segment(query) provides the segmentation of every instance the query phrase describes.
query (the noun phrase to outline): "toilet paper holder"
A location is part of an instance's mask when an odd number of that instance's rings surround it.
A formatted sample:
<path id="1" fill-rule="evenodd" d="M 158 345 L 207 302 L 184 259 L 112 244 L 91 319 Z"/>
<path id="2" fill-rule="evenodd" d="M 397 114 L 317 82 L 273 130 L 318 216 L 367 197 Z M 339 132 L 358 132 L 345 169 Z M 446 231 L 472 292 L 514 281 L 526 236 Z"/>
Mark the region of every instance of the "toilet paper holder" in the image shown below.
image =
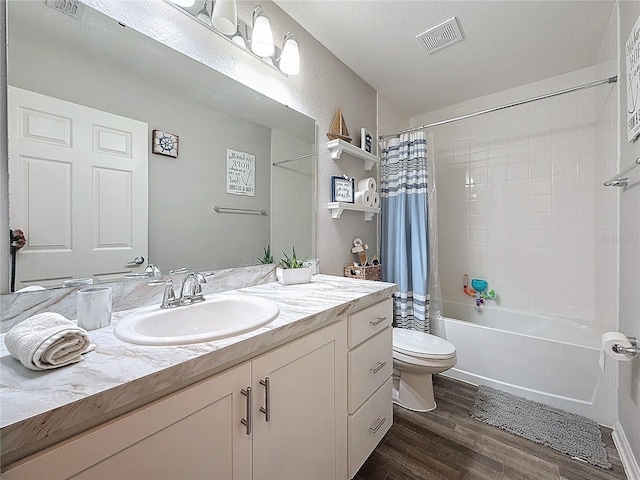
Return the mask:
<path id="1" fill-rule="evenodd" d="M 632 357 L 636 357 L 640 352 L 640 347 L 638 347 L 638 342 L 636 337 L 627 336 L 631 344 L 631 347 L 625 347 L 621 345 L 617 344 L 613 345 L 612 350 L 616 353 L 621 353 Z"/>

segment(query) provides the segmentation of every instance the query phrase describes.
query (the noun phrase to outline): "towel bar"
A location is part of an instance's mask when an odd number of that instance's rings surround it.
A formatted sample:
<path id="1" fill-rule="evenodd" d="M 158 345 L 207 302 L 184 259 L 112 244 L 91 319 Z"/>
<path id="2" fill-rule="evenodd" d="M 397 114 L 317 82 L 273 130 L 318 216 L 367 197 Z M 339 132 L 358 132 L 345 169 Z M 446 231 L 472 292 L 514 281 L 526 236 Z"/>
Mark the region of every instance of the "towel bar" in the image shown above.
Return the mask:
<path id="1" fill-rule="evenodd" d="M 608 186 L 625 187 L 628 185 L 628 178 L 626 175 L 635 168 L 640 165 L 640 158 L 637 158 L 633 164 L 628 168 L 610 179 L 604 182 L 604 186 Z"/>
<path id="2" fill-rule="evenodd" d="M 213 210 L 218 213 L 229 213 L 242 214 L 263 215 L 267 215 L 267 211 L 264 209 L 250 209 L 230 207 L 225 207 L 214 205 Z"/>

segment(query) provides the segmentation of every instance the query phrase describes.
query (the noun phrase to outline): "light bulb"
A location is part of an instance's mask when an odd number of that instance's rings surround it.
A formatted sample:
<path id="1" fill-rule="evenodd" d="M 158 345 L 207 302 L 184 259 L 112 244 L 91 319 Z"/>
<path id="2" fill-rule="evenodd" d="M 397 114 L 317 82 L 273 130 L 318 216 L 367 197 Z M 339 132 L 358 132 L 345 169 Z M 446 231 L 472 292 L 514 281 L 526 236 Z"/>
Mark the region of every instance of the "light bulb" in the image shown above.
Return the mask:
<path id="1" fill-rule="evenodd" d="M 216 0 L 214 6 L 212 14 L 212 24 L 215 29 L 226 35 L 230 36 L 236 33 L 237 17 L 237 6 L 235 0 Z"/>
<path id="2" fill-rule="evenodd" d="M 298 75 L 300 68 L 300 61 L 299 50 L 297 41 L 290 36 L 290 32 L 285 37 L 285 38 L 280 60 L 279 67 L 281 71 L 289 75 Z"/>
<path id="3" fill-rule="evenodd" d="M 208 25 L 211 25 L 211 18 L 209 12 L 208 14 L 208 9 L 207 0 L 205 0 L 203 8 L 197 13 L 196 17 L 201 21 Z"/>
<path id="4" fill-rule="evenodd" d="M 268 57 L 274 54 L 274 50 L 273 37 L 269 19 L 260 11 L 261 7 L 258 5 L 254 11 L 253 31 L 251 41 L 251 50 L 257 55 L 261 57 Z"/>

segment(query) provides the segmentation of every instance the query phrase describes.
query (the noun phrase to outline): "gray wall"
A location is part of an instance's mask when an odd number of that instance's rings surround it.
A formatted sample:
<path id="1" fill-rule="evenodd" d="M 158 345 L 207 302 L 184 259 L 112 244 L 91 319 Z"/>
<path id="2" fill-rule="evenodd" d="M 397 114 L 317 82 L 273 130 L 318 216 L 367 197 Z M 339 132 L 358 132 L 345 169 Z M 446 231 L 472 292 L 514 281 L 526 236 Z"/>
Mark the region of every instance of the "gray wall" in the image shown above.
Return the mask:
<path id="1" fill-rule="evenodd" d="M 630 174 L 631 185 L 620 193 L 620 282 L 619 331 L 627 335 L 633 335 L 640 338 L 640 175 L 639 168 Z M 640 361 L 636 359 L 630 362 L 619 362 L 618 416 L 636 461 L 640 466 Z M 618 77 L 620 92 L 620 168 L 625 169 L 640 156 L 640 138 L 631 143 L 627 142 L 626 116 L 627 96 L 625 44 L 633 26 L 640 15 L 640 3 L 636 0 L 620 1 L 620 36 L 619 45 L 621 73 Z"/>
<path id="2" fill-rule="evenodd" d="M 271 167 L 272 177 L 271 220 L 271 251 L 276 263 L 283 257 L 282 251 L 291 256 L 292 246 L 295 246 L 297 256 L 302 259 L 311 258 L 315 248 L 315 219 L 310 215 L 315 209 L 315 157 L 305 156 L 316 149 L 314 145 L 276 130 L 272 130 L 272 158 L 275 163 L 301 156 L 302 158 Z"/>

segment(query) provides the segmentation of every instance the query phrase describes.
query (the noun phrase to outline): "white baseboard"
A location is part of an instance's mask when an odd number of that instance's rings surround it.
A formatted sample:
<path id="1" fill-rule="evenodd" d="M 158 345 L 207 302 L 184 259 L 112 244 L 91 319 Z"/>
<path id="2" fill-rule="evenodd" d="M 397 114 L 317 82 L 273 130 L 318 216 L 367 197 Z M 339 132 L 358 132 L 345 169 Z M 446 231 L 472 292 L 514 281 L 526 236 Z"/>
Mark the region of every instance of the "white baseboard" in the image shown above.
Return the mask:
<path id="1" fill-rule="evenodd" d="M 628 480 L 640 480 L 640 468 L 636 459 L 620 422 L 616 421 L 612 437 L 625 470 Z"/>

